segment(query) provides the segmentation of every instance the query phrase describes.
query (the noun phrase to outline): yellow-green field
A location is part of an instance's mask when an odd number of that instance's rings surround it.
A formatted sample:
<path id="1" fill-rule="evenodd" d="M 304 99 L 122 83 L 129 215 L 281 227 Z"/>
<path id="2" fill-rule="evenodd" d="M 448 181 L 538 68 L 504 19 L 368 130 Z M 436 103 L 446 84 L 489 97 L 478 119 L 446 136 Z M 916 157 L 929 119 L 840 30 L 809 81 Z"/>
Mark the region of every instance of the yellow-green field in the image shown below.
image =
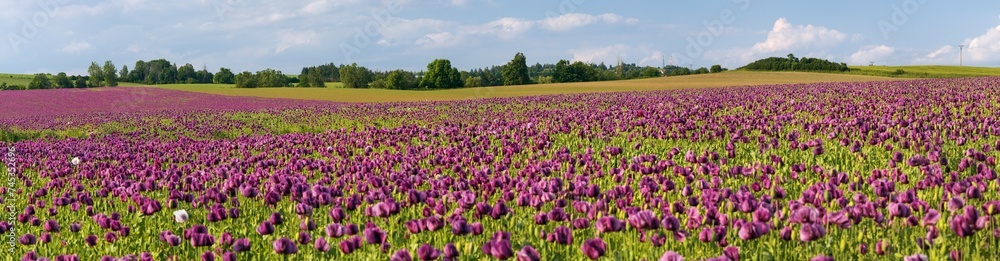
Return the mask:
<path id="1" fill-rule="evenodd" d="M 225 95 L 320 100 L 326 100 L 340 102 L 377 102 L 457 100 L 483 98 L 506 97 L 599 92 L 634 91 L 665 90 L 688 88 L 722 87 L 748 85 L 826 82 L 848 82 L 890 80 L 894 78 L 860 75 L 792 72 L 753 72 L 733 71 L 722 73 L 655 78 L 635 80 L 599 82 L 490 87 L 427 91 L 413 90 L 356 89 L 337 88 L 335 84 L 328 84 L 328 88 L 265 88 L 247 89 L 235 88 L 231 85 L 219 84 L 181 84 L 156 86 L 168 89 Z"/>
<path id="2" fill-rule="evenodd" d="M 968 77 L 991 76 L 1000 76 L 1000 68 L 996 67 L 949 66 L 944 66 L 933 65 L 929 66 L 851 66 L 849 74 L 879 76 L 890 77 L 913 78 L 947 78 Z"/>

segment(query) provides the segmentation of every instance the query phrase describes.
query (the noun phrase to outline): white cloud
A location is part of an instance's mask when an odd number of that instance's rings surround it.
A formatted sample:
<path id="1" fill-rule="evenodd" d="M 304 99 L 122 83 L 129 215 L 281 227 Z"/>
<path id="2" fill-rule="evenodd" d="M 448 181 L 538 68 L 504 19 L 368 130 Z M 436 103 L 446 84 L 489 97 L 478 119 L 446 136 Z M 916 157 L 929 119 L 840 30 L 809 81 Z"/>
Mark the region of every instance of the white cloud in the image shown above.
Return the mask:
<path id="1" fill-rule="evenodd" d="M 469 2 L 466 0 L 451 0 L 451 4 L 454 5 L 459 6 L 463 6 L 467 4 Z"/>
<path id="2" fill-rule="evenodd" d="M 593 48 L 589 48 L 573 49 L 569 51 L 573 56 L 572 61 L 579 61 L 598 64 L 603 62 L 607 65 L 612 65 L 617 64 L 618 59 L 621 59 L 623 63 L 635 63 L 639 65 L 660 66 L 663 61 L 664 56 L 664 52 L 657 50 L 645 45 L 634 46 L 623 44 L 616 44 L 608 46 Z"/>
<path id="3" fill-rule="evenodd" d="M 592 15 L 580 13 L 572 13 L 548 18 L 538 21 L 543 28 L 553 31 L 568 31 L 580 27 L 601 22 L 608 23 L 617 23 L 624 19 L 620 15 L 614 14 L 610 14 Z M 637 19 L 629 18 L 629 22 L 632 23 L 637 22 Z"/>
<path id="4" fill-rule="evenodd" d="M 303 31 L 299 31 L 285 30 L 283 31 L 279 31 L 276 36 L 279 41 L 275 48 L 275 53 L 280 53 L 292 47 L 301 45 L 314 44 L 319 34 L 312 30 Z"/>
<path id="5" fill-rule="evenodd" d="M 834 30 L 812 25 L 794 25 L 790 23 L 784 18 L 779 18 L 775 23 L 766 40 L 754 45 L 752 51 L 759 53 L 767 53 L 792 50 L 796 48 L 809 47 L 820 47 L 836 45 L 844 41 L 848 37 L 844 33 Z"/>
<path id="6" fill-rule="evenodd" d="M 323 14 L 329 11 L 334 8 L 344 6 L 360 3 L 360 0 L 316 0 L 310 2 L 303 7 L 299 10 L 304 14 L 311 15 Z"/>
<path id="7" fill-rule="evenodd" d="M 966 47 L 965 52 L 966 50 L 965 59 L 968 61 L 983 62 L 992 62 L 1000 60 L 1000 26 L 997 26 L 988 30 L 983 34 L 974 38 L 965 40 Z"/>
<path id="8" fill-rule="evenodd" d="M 852 64 L 858 65 L 859 64 L 867 64 L 870 62 L 885 63 L 885 60 L 891 56 L 895 52 L 895 48 L 889 46 L 883 45 L 878 45 L 876 46 L 870 46 L 864 47 L 850 56 L 849 61 Z"/>
<path id="9" fill-rule="evenodd" d="M 92 49 L 93 48 L 91 44 L 87 42 L 83 41 L 81 41 L 73 40 L 62 48 L 61 51 L 68 53 L 77 54 L 78 54 L 83 51 Z"/>
<path id="10" fill-rule="evenodd" d="M 425 35 L 424 37 L 416 41 L 416 44 L 424 47 L 431 48 L 447 47 L 455 45 L 462 40 L 462 36 L 453 34 L 449 32 L 444 32 L 440 33 L 437 33 Z"/>
<path id="11" fill-rule="evenodd" d="M 393 18 L 378 30 L 382 37 L 375 43 L 385 46 L 392 46 L 400 44 L 412 44 L 429 34 L 438 33 L 453 30 L 457 25 L 451 22 L 441 20 L 429 19 L 413 19 L 413 20 L 397 18 Z"/>

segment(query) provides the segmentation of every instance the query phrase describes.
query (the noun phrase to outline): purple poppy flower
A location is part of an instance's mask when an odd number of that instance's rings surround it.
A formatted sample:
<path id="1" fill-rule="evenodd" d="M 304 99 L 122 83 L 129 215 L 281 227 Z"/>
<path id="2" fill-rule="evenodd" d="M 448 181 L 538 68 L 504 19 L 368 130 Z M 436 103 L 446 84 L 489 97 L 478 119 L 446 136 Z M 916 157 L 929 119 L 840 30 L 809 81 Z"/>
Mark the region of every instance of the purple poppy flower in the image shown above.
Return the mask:
<path id="1" fill-rule="evenodd" d="M 214 237 L 208 234 L 195 234 L 191 236 L 190 240 L 190 244 L 194 247 L 212 246 L 215 242 Z"/>
<path id="2" fill-rule="evenodd" d="M 676 252 L 672 251 L 667 251 L 657 260 L 662 261 L 682 261 L 684 260 L 683 256 L 682 256 Z"/>
<path id="3" fill-rule="evenodd" d="M 268 235 L 274 232 L 274 228 L 271 222 L 269 221 L 264 221 L 258 226 L 256 230 L 258 234 L 263 235 Z"/>
<path id="4" fill-rule="evenodd" d="M 273 248 L 276 253 L 285 255 L 290 254 L 294 254 L 298 252 L 297 246 L 293 241 L 287 238 L 283 237 L 273 242 Z"/>
<path id="5" fill-rule="evenodd" d="M 311 242 L 312 241 L 312 237 L 311 236 L 308 232 L 304 231 L 300 231 L 297 238 L 297 243 L 303 245 L 305 245 Z"/>
<path id="6" fill-rule="evenodd" d="M 43 226 L 43 230 L 47 232 L 59 232 L 60 230 L 60 226 L 59 226 L 57 221 L 55 220 L 49 220 L 45 222 Z"/>
<path id="7" fill-rule="evenodd" d="M 436 249 L 432 246 L 428 244 L 422 244 L 417 250 L 417 255 L 418 259 L 422 261 L 426 261 L 437 260 L 440 255 L 440 251 Z"/>
<path id="8" fill-rule="evenodd" d="M 363 233 L 365 240 L 368 244 L 380 244 L 384 242 L 387 234 L 377 227 L 373 227 L 365 229 Z"/>
<path id="9" fill-rule="evenodd" d="M 558 243 L 556 244 L 568 245 L 572 244 L 572 231 L 568 227 L 562 226 L 558 226 L 560 227 L 555 228 L 552 233 L 548 234 L 548 241 Z"/>
<path id="10" fill-rule="evenodd" d="M 36 237 L 32 234 L 28 233 L 30 234 L 25 234 L 18 238 L 18 242 L 23 245 L 32 245 L 36 244 Z"/>
<path id="11" fill-rule="evenodd" d="M 403 249 L 396 252 L 390 257 L 390 261 L 411 261 L 412 259 L 410 254 L 407 249 Z"/>
<path id="12" fill-rule="evenodd" d="M 443 257 L 453 259 L 457 258 L 459 255 L 459 253 L 456 247 L 453 243 L 447 243 L 443 249 Z"/>
<path id="13" fill-rule="evenodd" d="M 905 261 L 927 261 L 928 259 L 929 258 L 925 255 L 921 254 L 913 254 L 915 255 L 906 256 L 902 259 Z"/>
<path id="14" fill-rule="evenodd" d="M 584 242 L 581 247 L 581 251 L 588 257 L 593 260 L 596 260 L 605 254 L 606 250 L 606 245 L 604 241 L 600 238 L 592 238 L 594 239 L 589 239 Z"/>
<path id="15" fill-rule="evenodd" d="M 235 261 L 237 260 L 236 256 L 234 252 L 225 252 L 221 255 L 221 259 L 224 261 Z M 151 258 L 150 260 L 152 260 Z"/>
<path id="16" fill-rule="evenodd" d="M 314 243 L 314 247 L 317 251 L 321 252 L 325 252 L 329 251 L 331 247 L 323 237 L 317 237 Z"/>
<path id="17" fill-rule="evenodd" d="M 238 253 L 246 251 L 249 251 L 251 247 L 250 242 L 248 238 L 239 238 L 241 239 L 236 239 L 233 243 L 231 247 L 231 249 L 234 253 Z"/>
<path id="18" fill-rule="evenodd" d="M 534 248 L 530 245 L 525 245 L 515 253 L 516 257 L 518 261 L 540 261 L 541 259 L 539 252 Z"/>
<path id="19" fill-rule="evenodd" d="M 283 218 L 281 214 L 277 212 L 273 212 L 267 221 L 273 225 L 282 225 L 283 223 Z"/>
<path id="20" fill-rule="evenodd" d="M 825 228 L 821 225 L 813 223 L 807 223 L 801 225 L 800 232 L 800 239 L 804 242 L 808 242 L 816 240 L 823 237 L 826 233 Z"/>
<path id="21" fill-rule="evenodd" d="M 207 251 L 200 256 L 202 261 L 214 261 L 215 259 L 215 253 L 214 253 L 211 251 Z"/>

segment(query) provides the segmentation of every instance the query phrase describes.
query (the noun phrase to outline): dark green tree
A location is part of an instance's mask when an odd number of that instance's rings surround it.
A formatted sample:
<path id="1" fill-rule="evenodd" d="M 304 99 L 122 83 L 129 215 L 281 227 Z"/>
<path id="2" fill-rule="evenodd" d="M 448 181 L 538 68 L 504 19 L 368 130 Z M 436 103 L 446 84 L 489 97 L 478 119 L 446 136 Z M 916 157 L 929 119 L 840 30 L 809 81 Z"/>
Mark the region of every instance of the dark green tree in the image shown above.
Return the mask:
<path id="1" fill-rule="evenodd" d="M 88 72 L 90 76 L 90 85 L 88 86 L 102 86 L 103 81 L 104 73 L 100 65 L 99 66 L 96 62 L 92 62 L 92 63 L 88 69 Z"/>
<path id="2" fill-rule="evenodd" d="M 43 73 L 37 73 L 39 74 L 35 74 L 33 79 L 29 84 L 27 89 L 49 89 L 53 86 L 47 75 Z"/>
<path id="3" fill-rule="evenodd" d="M 220 68 L 220 71 L 214 75 L 213 80 L 214 83 L 223 84 L 234 84 L 235 82 L 235 76 L 231 70 L 227 68 Z"/>
<path id="4" fill-rule="evenodd" d="M 513 59 L 504 66 L 502 72 L 504 85 L 521 85 L 530 83 L 530 77 L 528 73 L 528 68 L 526 64 L 526 59 L 523 53 L 518 52 Z"/>
<path id="5" fill-rule="evenodd" d="M 446 59 L 437 59 L 427 65 L 427 72 L 421 80 L 419 87 L 422 89 L 444 89 L 462 87 L 464 84 L 461 79 L 461 74 L 457 69 L 452 67 L 450 61 Z"/>
<path id="6" fill-rule="evenodd" d="M 68 77 L 66 73 L 62 72 L 61 72 L 54 76 L 52 80 L 54 87 L 61 88 L 74 88 L 73 83 Z"/>
<path id="7" fill-rule="evenodd" d="M 716 73 L 723 72 L 725 69 L 720 66 L 722 65 L 717 65 L 719 64 L 711 66 L 710 71 L 710 73 Z"/>
<path id="8" fill-rule="evenodd" d="M 117 75 L 118 71 L 116 66 L 110 60 L 105 62 L 103 69 L 103 76 L 102 78 L 103 82 L 103 86 L 111 87 L 118 86 L 118 79 Z"/>
<path id="9" fill-rule="evenodd" d="M 254 74 L 248 71 L 245 71 L 235 76 L 235 82 L 236 88 L 258 88 L 257 78 Z"/>
<path id="10" fill-rule="evenodd" d="M 362 66 L 358 66 L 355 62 L 350 65 L 344 65 L 339 68 L 341 80 L 346 88 L 367 88 L 373 77 L 373 73 L 368 69 Z"/>
<path id="11" fill-rule="evenodd" d="M 415 75 L 411 72 L 400 70 L 394 70 L 389 73 L 386 78 L 386 89 L 414 89 L 418 84 Z"/>

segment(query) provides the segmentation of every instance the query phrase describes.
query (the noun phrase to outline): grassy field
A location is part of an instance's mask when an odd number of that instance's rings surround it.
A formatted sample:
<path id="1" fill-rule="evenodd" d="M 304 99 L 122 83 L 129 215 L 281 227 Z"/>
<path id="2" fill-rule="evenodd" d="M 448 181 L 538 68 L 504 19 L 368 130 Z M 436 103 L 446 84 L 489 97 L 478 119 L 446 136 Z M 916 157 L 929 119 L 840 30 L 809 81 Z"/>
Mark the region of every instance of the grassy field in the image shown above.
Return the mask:
<path id="1" fill-rule="evenodd" d="M 950 78 L 967 77 L 990 76 L 1000 76 L 1000 68 L 994 67 L 949 66 L 936 66 L 851 66 L 849 74 L 890 77 L 911 78 Z"/>
<path id="2" fill-rule="evenodd" d="M 0 74 L 0 82 L 5 82 L 9 85 L 28 85 L 31 81 L 34 76 L 29 74 Z"/>
<path id="3" fill-rule="evenodd" d="M 667 90 L 672 89 L 774 84 L 826 82 L 847 82 L 888 80 L 892 78 L 859 75 L 791 72 L 746 72 L 734 71 L 725 73 L 669 77 L 622 81 L 555 84 L 469 88 L 427 91 L 411 90 L 356 89 L 335 88 L 335 84 L 328 84 L 328 88 L 269 88 L 241 89 L 222 84 L 162 85 L 157 87 L 175 90 L 227 95 L 319 100 L 326 100 L 340 102 L 380 102 L 457 100 L 483 98 L 528 96 L 558 94 L 627 91 Z"/>

